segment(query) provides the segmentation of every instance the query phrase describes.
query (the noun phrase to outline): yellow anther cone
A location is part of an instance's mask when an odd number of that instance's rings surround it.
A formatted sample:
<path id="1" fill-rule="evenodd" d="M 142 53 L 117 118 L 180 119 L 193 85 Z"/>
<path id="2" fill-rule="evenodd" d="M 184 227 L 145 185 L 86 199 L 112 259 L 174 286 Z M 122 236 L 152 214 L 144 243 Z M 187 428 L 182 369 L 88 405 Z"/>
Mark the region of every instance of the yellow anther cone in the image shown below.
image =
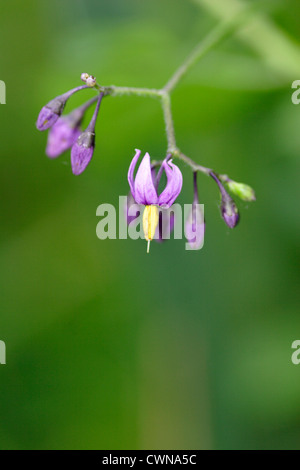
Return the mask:
<path id="1" fill-rule="evenodd" d="M 147 248 L 147 252 L 149 252 L 150 246 L 150 241 L 153 240 L 155 233 L 159 220 L 159 212 L 157 206 L 153 205 L 147 205 L 144 210 L 143 217 L 143 227 L 145 238 L 148 243 Z"/>

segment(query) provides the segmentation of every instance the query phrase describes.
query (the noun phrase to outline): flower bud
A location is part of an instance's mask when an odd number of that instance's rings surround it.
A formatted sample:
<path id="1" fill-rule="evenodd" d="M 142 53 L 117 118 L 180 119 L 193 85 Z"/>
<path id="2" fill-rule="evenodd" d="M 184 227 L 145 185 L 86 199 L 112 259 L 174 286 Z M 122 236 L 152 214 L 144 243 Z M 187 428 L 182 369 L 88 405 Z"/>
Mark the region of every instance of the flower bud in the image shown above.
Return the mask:
<path id="1" fill-rule="evenodd" d="M 221 209 L 222 216 L 225 222 L 229 228 L 234 228 L 237 224 L 239 220 L 239 215 L 237 207 L 235 203 L 232 198 L 228 195 L 227 196 L 229 197 L 222 196 Z"/>
<path id="2" fill-rule="evenodd" d="M 96 79 L 95 77 L 91 75 L 91 76 L 88 77 L 86 81 L 86 83 L 89 87 L 93 87 L 95 86 L 97 82 L 96 83 Z"/>
<path id="3" fill-rule="evenodd" d="M 189 249 L 195 250 L 199 250 L 203 246 L 204 238 L 205 226 L 203 206 L 204 205 L 193 202 L 191 210 L 186 222 L 185 227 L 185 235 L 189 244 Z"/>
<path id="4" fill-rule="evenodd" d="M 72 146 L 71 153 L 71 159 L 72 171 L 74 175 L 78 175 L 82 173 L 90 162 L 92 158 L 94 150 L 95 142 L 95 133 L 91 132 L 87 130 L 80 135 L 76 143 Z"/>
<path id="5" fill-rule="evenodd" d="M 71 153 L 71 159 L 72 171 L 74 175 L 78 175 L 82 173 L 90 162 L 92 158 L 95 146 L 95 127 L 98 114 L 103 96 L 103 93 L 100 93 L 98 99 L 97 105 L 92 118 L 87 128 L 78 138 L 76 143 L 72 146 Z"/>
<path id="6" fill-rule="evenodd" d="M 187 249 L 198 250 L 203 247 L 204 239 L 205 226 L 203 205 L 199 204 L 198 190 L 197 183 L 197 172 L 194 172 L 194 197 L 191 210 L 186 221 L 185 226 L 185 235 L 188 242 Z"/>
<path id="7" fill-rule="evenodd" d="M 46 153 L 49 158 L 56 158 L 65 151 L 72 147 L 79 137 L 81 133 L 80 126 L 86 110 L 99 98 L 95 97 L 88 101 L 65 116 L 60 117 L 54 125 L 49 132 Z"/>
<path id="8" fill-rule="evenodd" d="M 81 80 L 84 82 L 86 82 L 87 78 L 88 80 L 89 74 L 87 73 L 82 73 L 81 76 Z"/>
<path id="9" fill-rule="evenodd" d="M 79 91 L 83 89 L 87 88 L 87 85 L 83 85 L 75 88 L 69 91 L 62 95 L 55 98 L 42 108 L 39 114 L 37 121 L 36 126 L 38 130 L 43 131 L 48 129 L 53 126 L 61 115 L 64 109 L 66 103 L 70 96 Z"/>
<path id="10" fill-rule="evenodd" d="M 37 121 L 36 126 L 38 130 L 43 131 L 48 129 L 54 125 L 63 111 L 65 105 L 65 101 L 60 98 L 62 97 L 58 97 L 53 100 L 49 102 L 46 106 L 43 107 L 39 114 Z"/>
<path id="11" fill-rule="evenodd" d="M 228 187 L 231 192 L 236 195 L 241 199 L 245 201 L 255 201 L 256 199 L 254 190 L 248 185 L 241 183 L 236 182 L 232 180 L 230 180 L 227 184 Z"/>
<path id="12" fill-rule="evenodd" d="M 218 185 L 220 190 L 221 196 L 221 213 L 223 218 L 225 222 L 229 228 L 234 228 L 237 224 L 239 220 L 239 215 L 237 207 L 233 200 L 227 192 L 224 187 L 215 173 L 211 171 L 210 175 L 215 181 Z"/>
<path id="13" fill-rule="evenodd" d="M 87 86 L 92 87 L 94 87 L 95 86 L 97 82 L 95 77 L 86 73 L 82 73 L 81 76 L 81 80 L 87 84 Z"/>
<path id="14" fill-rule="evenodd" d="M 80 131 L 79 126 L 72 127 L 71 123 L 67 117 L 60 117 L 54 125 L 50 130 L 48 137 L 47 145 L 46 150 L 46 155 L 50 158 L 56 158 L 72 146 L 80 136 Z"/>

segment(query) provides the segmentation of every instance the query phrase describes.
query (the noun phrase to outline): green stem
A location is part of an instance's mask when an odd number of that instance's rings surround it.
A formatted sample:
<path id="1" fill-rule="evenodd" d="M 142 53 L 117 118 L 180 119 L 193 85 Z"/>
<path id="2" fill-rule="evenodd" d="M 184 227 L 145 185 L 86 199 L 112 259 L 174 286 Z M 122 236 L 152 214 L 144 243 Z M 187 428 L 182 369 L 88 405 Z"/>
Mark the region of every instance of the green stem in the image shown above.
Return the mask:
<path id="1" fill-rule="evenodd" d="M 174 74 L 164 87 L 164 91 L 170 93 L 177 86 L 179 82 L 188 71 L 206 54 L 214 47 L 224 39 L 231 34 L 248 18 L 250 9 L 248 6 L 243 11 L 238 14 L 232 19 L 219 25 L 208 34 L 205 39 L 201 41 L 187 58 L 182 65 L 178 68 Z"/>
<path id="2" fill-rule="evenodd" d="M 202 57 L 227 36 L 235 31 L 249 16 L 249 11 L 252 8 L 246 7 L 229 21 L 223 23 L 215 28 L 205 39 L 201 41 L 174 74 L 163 88 L 159 90 L 157 89 L 128 87 L 108 86 L 101 86 L 97 83 L 94 88 L 105 95 L 116 96 L 133 95 L 145 97 L 154 97 L 160 99 L 164 117 L 168 145 L 167 152 L 173 156 L 181 160 L 191 167 L 194 172 L 201 172 L 209 176 L 212 170 L 196 163 L 184 154 L 177 148 L 175 134 L 171 105 L 171 101 L 170 94 L 178 84 L 183 77 Z M 229 181 L 228 175 L 221 175 L 220 178 L 224 181 Z"/>
<path id="3" fill-rule="evenodd" d="M 171 108 L 171 104 L 170 95 L 166 92 L 161 92 L 161 101 L 164 117 L 165 122 L 168 145 L 167 153 L 175 154 L 176 150 L 177 150 L 176 143 L 175 133 L 173 120 Z"/>
<path id="4" fill-rule="evenodd" d="M 104 92 L 105 95 L 116 96 L 134 95 L 138 96 L 147 97 L 160 97 L 161 93 L 160 90 L 145 88 L 126 87 L 110 86 L 102 87 L 98 84 L 94 87 L 97 88 L 100 92 Z"/>

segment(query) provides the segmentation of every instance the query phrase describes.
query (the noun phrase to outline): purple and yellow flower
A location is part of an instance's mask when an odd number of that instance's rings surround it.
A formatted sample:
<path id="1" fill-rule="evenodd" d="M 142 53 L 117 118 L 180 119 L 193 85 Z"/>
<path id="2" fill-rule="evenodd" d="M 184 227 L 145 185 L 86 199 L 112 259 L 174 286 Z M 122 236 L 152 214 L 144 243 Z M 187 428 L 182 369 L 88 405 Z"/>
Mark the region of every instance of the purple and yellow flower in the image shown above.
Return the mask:
<path id="1" fill-rule="evenodd" d="M 90 162 L 92 158 L 94 152 L 95 144 L 95 127 L 98 114 L 103 96 L 103 93 L 100 93 L 98 99 L 97 105 L 94 113 L 89 125 L 85 131 L 79 136 L 77 140 L 73 145 L 71 151 L 71 160 L 72 170 L 74 175 L 78 175 L 82 173 L 86 168 Z"/>
<path id="2" fill-rule="evenodd" d="M 53 126 L 61 115 L 64 109 L 66 103 L 70 96 L 79 91 L 88 87 L 87 85 L 83 85 L 75 88 L 69 91 L 64 94 L 57 97 L 52 100 L 46 105 L 42 109 L 39 114 L 36 124 L 37 130 L 44 131 L 48 129 Z"/>
<path id="3" fill-rule="evenodd" d="M 199 204 L 199 200 L 197 182 L 197 172 L 194 172 L 194 197 L 191 210 L 186 222 L 185 227 L 185 234 L 189 244 L 191 250 L 198 250 L 203 247 L 205 227 L 204 215 L 202 205 Z"/>
<path id="4" fill-rule="evenodd" d="M 160 176 L 161 172 L 155 177 L 151 167 L 150 155 L 146 153 L 141 162 L 134 179 L 134 171 L 138 160 L 141 154 L 141 150 L 136 150 L 136 153 L 130 165 L 128 173 L 128 177 L 131 193 L 136 203 L 145 206 L 143 217 L 143 227 L 145 238 L 148 243 L 148 250 L 149 252 L 150 241 L 153 240 L 159 220 L 159 214 L 158 207 L 170 208 L 180 193 L 182 186 L 182 174 L 178 167 L 168 157 L 162 162 L 161 170 L 164 171 L 167 177 L 167 183 L 165 188 L 159 195 L 157 191 L 157 180 Z"/>

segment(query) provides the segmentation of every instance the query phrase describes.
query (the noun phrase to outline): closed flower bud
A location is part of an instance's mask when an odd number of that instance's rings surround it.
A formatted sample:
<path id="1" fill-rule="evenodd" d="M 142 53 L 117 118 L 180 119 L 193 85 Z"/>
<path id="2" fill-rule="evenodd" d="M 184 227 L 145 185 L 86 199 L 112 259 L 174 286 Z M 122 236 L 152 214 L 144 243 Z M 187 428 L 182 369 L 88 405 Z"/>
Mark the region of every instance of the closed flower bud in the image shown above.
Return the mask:
<path id="1" fill-rule="evenodd" d="M 38 130 L 43 131 L 48 129 L 54 125 L 62 113 L 66 102 L 62 100 L 60 96 L 51 101 L 45 106 L 42 109 L 39 114 L 37 121 L 36 126 Z"/>
<path id="2" fill-rule="evenodd" d="M 88 131 L 84 131 L 79 137 L 76 143 L 72 146 L 71 155 L 71 159 L 72 171 L 74 175 L 78 175 L 82 173 L 90 162 L 92 158 L 94 150 L 95 142 L 95 133 Z"/>
<path id="3" fill-rule="evenodd" d="M 44 106 L 40 112 L 37 121 L 36 126 L 38 130 L 43 131 L 48 129 L 53 126 L 61 115 L 64 109 L 66 103 L 70 96 L 79 91 L 83 89 L 87 88 L 87 85 L 82 85 L 84 86 L 77 87 L 60 96 L 57 97 Z"/>
<path id="4" fill-rule="evenodd" d="M 81 80 L 86 83 L 88 87 L 93 87 L 95 86 L 97 82 L 95 77 L 86 73 L 82 73 L 81 76 Z"/>
<path id="5" fill-rule="evenodd" d="M 214 172 L 210 172 L 210 176 L 215 180 L 219 187 L 221 195 L 221 214 L 225 222 L 229 228 L 234 228 L 237 224 L 239 220 L 239 215 L 237 207 L 234 201 L 227 192 L 217 176 Z"/>
<path id="6" fill-rule="evenodd" d="M 60 117 L 54 125 L 49 132 L 47 145 L 46 149 L 46 153 L 49 158 L 55 158 L 62 154 L 65 151 L 72 147 L 79 137 L 81 133 L 80 126 L 86 110 L 99 98 L 95 97 L 90 100 L 81 106 L 72 111 L 71 113 L 65 116 Z"/>
<path id="7" fill-rule="evenodd" d="M 254 190 L 248 185 L 241 183 L 236 182 L 232 180 L 229 180 L 227 184 L 228 187 L 231 192 L 236 195 L 241 199 L 245 201 L 255 201 L 256 199 Z"/>
<path id="8" fill-rule="evenodd" d="M 97 105 L 93 116 L 89 125 L 85 131 L 80 135 L 76 142 L 72 147 L 71 152 L 71 159 L 72 171 L 74 175 L 78 175 L 82 173 L 86 168 L 90 162 L 92 158 L 94 152 L 95 144 L 95 127 L 98 114 L 103 96 L 103 93 L 100 93 L 98 99 Z"/>
<path id="9" fill-rule="evenodd" d="M 194 197 L 191 210 L 186 221 L 185 226 L 185 235 L 188 241 L 189 245 L 187 245 L 187 248 L 193 250 L 198 250 L 203 247 L 204 239 L 205 226 L 203 206 L 199 204 L 198 190 L 197 185 L 197 172 L 194 172 Z"/>
<path id="10" fill-rule="evenodd" d="M 232 198 L 228 195 L 228 197 L 222 197 L 221 207 L 221 211 L 223 218 L 225 222 L 229 228 L 234 228 L 237 224 L 239 220 L 239 215 L 237 207 L 235 203 Z"/>
<path id="11" fill-rule="evenodd" d="M 84 82 L 86 82 L 87 78 L 88 80 L 89 74 L 87 73 L 82 73 L 81 76 L 81 80 Z"/>

